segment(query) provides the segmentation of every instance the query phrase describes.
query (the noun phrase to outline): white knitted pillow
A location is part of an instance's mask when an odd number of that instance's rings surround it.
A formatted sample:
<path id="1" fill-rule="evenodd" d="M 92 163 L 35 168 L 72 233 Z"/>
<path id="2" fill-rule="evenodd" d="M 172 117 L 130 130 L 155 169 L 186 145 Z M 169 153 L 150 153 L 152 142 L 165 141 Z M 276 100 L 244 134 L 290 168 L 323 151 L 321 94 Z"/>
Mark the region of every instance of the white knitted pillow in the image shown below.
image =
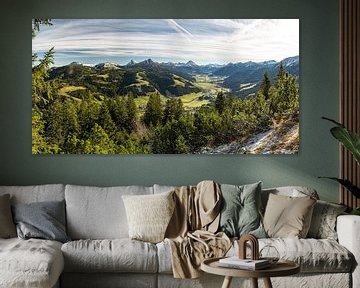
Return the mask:
<path id="1" fill-rule="evenodd" d="M 126 212 L 129 229 L 129 238 L 153 243 L 157 243 L 163 240 L 169 222 L 174 211 L 175 203 L 173 196 L 174 191 L 152 195 L 126 195 L 122 196 Z"/>

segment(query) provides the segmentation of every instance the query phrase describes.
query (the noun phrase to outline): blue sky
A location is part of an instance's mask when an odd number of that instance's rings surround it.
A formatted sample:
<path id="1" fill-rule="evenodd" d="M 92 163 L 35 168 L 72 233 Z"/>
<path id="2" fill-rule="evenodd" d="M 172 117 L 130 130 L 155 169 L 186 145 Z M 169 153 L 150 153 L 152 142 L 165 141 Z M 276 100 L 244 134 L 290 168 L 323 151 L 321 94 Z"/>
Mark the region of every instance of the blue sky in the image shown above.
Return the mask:
<path id="1" fill-rule="evenodd" d="M 191 60 L 199 64 L 207 64 L 212 63 L 225 64 L 231 62 L 259 61 L 274 60 L 279 61 L 287 57 L 299 55 L 299 19 L 294 19 L 52 19 L 53 26 L 41 26 L 41 30 L 33 40 L 32 51 L 41 55 L 53 46 L 55 50 L 55 66 L 64 65 L 74 61 L 86 64 L 95 64 L 103 62 L 111 62 L 119 64 L 126 64 L 132 59 L 138 62 L 149 58 L 159 62 L 186 62 Z"/>

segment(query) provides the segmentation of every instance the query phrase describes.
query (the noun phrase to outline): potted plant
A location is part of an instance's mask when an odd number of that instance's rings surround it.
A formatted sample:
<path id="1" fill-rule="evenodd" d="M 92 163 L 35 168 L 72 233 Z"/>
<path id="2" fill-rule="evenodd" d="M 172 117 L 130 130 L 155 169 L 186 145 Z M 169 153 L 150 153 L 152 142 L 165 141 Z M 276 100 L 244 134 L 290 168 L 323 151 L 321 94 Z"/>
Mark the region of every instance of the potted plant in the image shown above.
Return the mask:
<path id="1" fill-rule="evenodd" d="M 331 134 L 340 142 L 351 152 L 358 165 L 360 165 L 360 136 L 354 132 L 348 129 L 342 124 L 332 119 L 325 117 L 321 117 L 337 125 L 330 129 Z M 342 179 L 334 177 L 318 177 L 321 178 L 327 178 L 338 182 L 353 194 L 356 198 L 360 198 L 360 188 L 355 185 L 347 179 Z M 351 214 L 360 215 L 360 206 L 352 210 Z"/>

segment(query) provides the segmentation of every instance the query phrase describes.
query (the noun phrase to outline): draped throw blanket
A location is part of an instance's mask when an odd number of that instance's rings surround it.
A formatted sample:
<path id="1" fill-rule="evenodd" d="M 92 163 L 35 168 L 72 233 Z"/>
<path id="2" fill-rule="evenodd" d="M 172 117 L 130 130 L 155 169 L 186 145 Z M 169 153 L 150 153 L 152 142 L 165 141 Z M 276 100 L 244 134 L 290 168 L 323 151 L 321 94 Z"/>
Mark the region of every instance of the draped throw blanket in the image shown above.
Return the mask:
<path id="1" fill-rule="evenodd" d="M 175 278 L 196 278 L 201 276 L 202 272 L 200 269 L 201 262 L 206 259 L 214 257 L 220 257 L 224 256 L 231 246 L 231 242 L 224 232 L 220 232 L 216 233 L 219 224 L 221 205 L 221 190 L 219 185 L 212 181 L 202 181 L 196 186 L 184 186 L 176 188 L 174 193 L 175 201 L 175 208 L 173 216 L 167 228 L 165 236 L 170 245 L 172 253 L 172 264 L 173 274 Z"/>

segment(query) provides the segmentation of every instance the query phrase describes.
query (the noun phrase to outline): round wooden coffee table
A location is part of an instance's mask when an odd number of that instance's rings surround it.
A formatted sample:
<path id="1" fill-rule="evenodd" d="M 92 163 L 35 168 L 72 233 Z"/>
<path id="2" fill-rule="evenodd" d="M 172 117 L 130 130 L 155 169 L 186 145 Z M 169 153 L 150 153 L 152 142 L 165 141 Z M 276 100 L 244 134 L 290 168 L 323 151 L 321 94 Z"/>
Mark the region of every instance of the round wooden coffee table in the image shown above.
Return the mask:
<path id="1" fill-rule="evenodd" d="M 300 266 L 294 262 L 286 260 L 280 260 L 269 268 L 258 270 L 248 270 L 232 268 L 225 267 L 219 266 L 218 260 L 222 258 L 212 258 L 203 261 L 201 265 L 201 270 L 211 274 L 221 275 L 225 277 L 222 288 L 229 288 L 233 277 L 252 278 L 253 288 L 258 288 L 258 278 L 263 278 L 264 282 L 266 288 L 272 288 L 270 277 L 274 277 L 287 276 L 299 273 L 300 271 Z"/>

